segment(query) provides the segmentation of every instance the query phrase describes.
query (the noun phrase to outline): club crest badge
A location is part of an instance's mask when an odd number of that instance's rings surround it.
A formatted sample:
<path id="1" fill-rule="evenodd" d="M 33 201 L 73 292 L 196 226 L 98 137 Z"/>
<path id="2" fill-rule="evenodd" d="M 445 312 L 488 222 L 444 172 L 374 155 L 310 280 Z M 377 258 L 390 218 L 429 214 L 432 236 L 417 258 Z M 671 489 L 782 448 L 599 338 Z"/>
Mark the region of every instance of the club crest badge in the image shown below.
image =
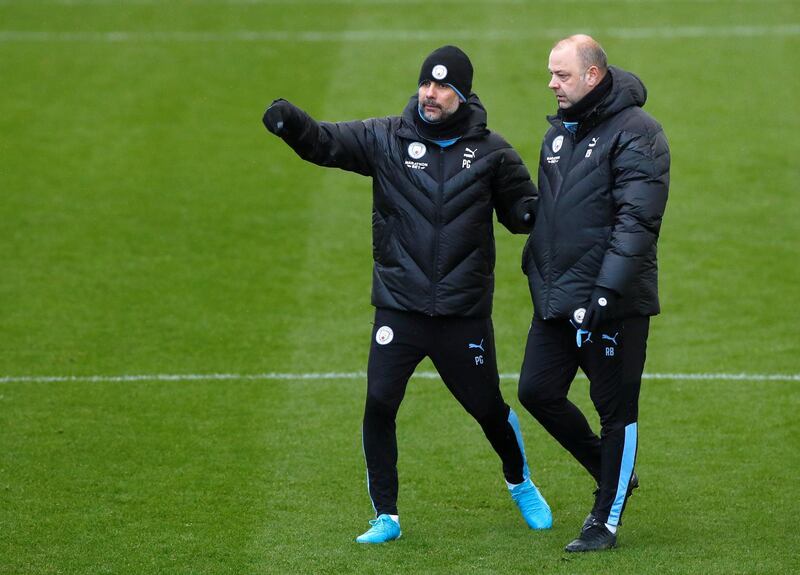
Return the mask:
<path id="1" fill-rule="evenodd" d="M 564 138 L 563 135 L 559 135 L 552 141 L 551 148 L 553 152 L 554 153 L 558 153 L 561 148 L 562 147 Z"/>
<path id="2" fill-rule="evenodd" d="M 441 80 L 445 78 L 448 72 L 447 68 L 443 65 L 440 64 L 433 67 L 432 74 L 433 78 L 437 80 Z"/>
<path id="3" fill-rule="evenodd" d="M 388 326 L 381 326 L 376 333 L 376 342 L 380 345 L 386 345 L 390 343 L 393 339 L 393 330 Z"/>
<path id="4" fill-rule="evenodd" d="M 416 160 L 421 158 L 425 155 L 427 150 L 425 145 L 420 142 L 412 142 L 408 147 L 408 154 L 412 159 Z"/>

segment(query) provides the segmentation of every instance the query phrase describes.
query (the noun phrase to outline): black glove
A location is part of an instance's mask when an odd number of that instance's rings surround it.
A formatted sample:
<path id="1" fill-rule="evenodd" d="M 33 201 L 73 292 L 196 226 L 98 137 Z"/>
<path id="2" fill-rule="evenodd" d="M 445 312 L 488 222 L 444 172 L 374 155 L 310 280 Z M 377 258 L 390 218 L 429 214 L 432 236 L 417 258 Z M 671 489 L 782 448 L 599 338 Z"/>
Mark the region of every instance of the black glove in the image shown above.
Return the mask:
<path id="1" fill-rule="evenodd" d="M 524 223 L 532 226 L 535 220 L 536 208 L 536 203 L 534 199 L 526 199 L 518 201 L 515 207 L 517 217 Z"/>
<path id="2" fill-rule="evenodd" d="M 533 225 L 535 221 L 536 211 L 536 206 L 535 202 L 531 201 L 525 204 L 526 210 L 523 216 L 523 221 L 528 224 Z"/>
<path id="3" fill-rule="evenodd" d="M 288 128 L 285 123 L 289 116 L 290 104 L 284 100 L 280 99 L 274 101 L 266 110 L 263 116 L 262 121 L 266 128 L 272 133 L 278 136 L 285 136 L 288 132 Z"/>
<path id="4" fill-rule="evenodd" d="M 596 285 L 586 309 L 580 328 L 589 332 L 594 332 L 601 325 L 614 316 L 615 310 L 619 297 L 615 291 Z"/>

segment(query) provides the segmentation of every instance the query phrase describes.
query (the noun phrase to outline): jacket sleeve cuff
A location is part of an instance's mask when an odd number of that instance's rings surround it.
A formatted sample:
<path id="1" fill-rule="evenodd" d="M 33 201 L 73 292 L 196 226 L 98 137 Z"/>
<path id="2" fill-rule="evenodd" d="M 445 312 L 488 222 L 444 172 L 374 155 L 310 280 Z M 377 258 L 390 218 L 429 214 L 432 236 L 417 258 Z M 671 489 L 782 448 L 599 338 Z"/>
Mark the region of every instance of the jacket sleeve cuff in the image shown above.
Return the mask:
<path id="1" fill-rule="evenodd" d="M 620 294 L 625 293 L 625 286 L 627 286 L 635 275 L 638 265 L 637 258 L 633 257 L 624 257 L 614 253 L 608 252 L 605 257 L 599 274 L 595 282 L 596 286 L 611 290 Z"/>

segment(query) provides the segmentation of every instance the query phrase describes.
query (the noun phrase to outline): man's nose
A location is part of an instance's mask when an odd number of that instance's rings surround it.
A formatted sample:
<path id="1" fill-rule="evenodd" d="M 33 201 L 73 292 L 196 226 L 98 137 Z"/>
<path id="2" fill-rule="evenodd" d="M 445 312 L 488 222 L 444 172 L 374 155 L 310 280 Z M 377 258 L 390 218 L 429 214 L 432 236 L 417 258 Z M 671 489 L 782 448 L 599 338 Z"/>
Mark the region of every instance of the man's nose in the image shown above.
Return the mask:
<path id="1" fill-rule="evenodd" d="M 557 77 L 553 76 L 550 81 L 548 85 L 548 88 L 552 89 L 556 89 L 558 87 L 558 83 L 556 78 Z"/>
<path id="2" fill-rule="evenodd" d="M 430 84 L 431 85 L 426 86 L 424 92 L 425 97 L 431 99 L 436 99 L 436 88 L 434 85 Z"/>

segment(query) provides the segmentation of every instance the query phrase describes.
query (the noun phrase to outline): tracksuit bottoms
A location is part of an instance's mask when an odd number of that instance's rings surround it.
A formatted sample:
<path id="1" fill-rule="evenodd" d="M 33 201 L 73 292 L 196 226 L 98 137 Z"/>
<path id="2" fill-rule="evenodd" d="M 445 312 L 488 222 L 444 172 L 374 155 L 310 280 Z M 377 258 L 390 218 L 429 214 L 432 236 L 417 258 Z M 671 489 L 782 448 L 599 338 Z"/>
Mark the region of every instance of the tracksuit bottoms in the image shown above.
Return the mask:
<path id="1" fill-rule="evenodd" d="M 609 321 L 589 337 L 581 335 L 581 347 L 577 345 L 578 331 L 566 320 L 533 320 L 526 347 L 518 391 L 519 401 L 563 447 L 569 451 L 592 476 L 598 485 L 592 512 L 597 519 L 612 525 L 618 525 L 625 506 L 636 457 L 638 440 L 638 401 L 645 360 L 650 317 L 634 317 L 622 320 Z M 582 412 L 566 397 L 579 366 L 589 379 L 590 397 L 600 417 L 601 430 L 599 437 L 594 433 Z"/>
<path id="2" fill-rule="evenodd" d="M 416 313 L 377 308 L 375 318 L 368 367 L 367 395 L 362 432 L 363 444 L 367 467 L 368 489 L 376 514 L 397 514 L 398 483 L 397 462 L 398 455 L 395 419 L 409 380 L 416 367 L 426 356 L 430 358 L 448 389 L 469 414 L 476 420 L 501 460 L 505 480 L 514 484 L 522 482 L 529 477 L 516 415 L 504 401 L 500 391 L 491 318 L 432 317 Z"/>

